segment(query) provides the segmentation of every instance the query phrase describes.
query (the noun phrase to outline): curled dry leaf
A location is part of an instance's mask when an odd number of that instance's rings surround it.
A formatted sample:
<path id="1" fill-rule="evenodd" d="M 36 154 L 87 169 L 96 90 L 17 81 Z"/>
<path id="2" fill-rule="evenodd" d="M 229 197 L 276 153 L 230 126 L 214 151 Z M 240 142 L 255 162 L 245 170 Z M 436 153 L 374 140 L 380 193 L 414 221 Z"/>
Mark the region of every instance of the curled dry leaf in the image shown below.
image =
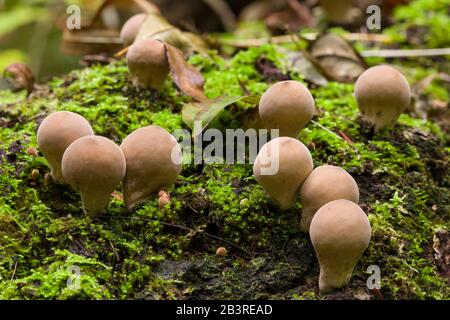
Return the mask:
<path id="1" fill-rule="evenodd" d="M 259 102 L 260 96 L 235 96 L 233 97 L 220 97 L 215 99 L 202 101 L 200 102 L 188 103 L 183 106 L 182 113 L 183 120 L 189 128 L 194 129 L 193 132 L 194 137 L 201 133 L 208 125 L 222 110 L 231 105 L 239 101 L 243 101 L 248 103 L 253 106 L 257 106 Z M 195 128 L 194 123 L 198 121 L 201 125 L 201 128 Z"/>
<path id="2" fill-rule="evenodd" d="M 25 89 L 28 95 L 32 92 L 34 85 L 35 79 L 33 74 L 30 68 L 26 65 L 22 63 L 13 63 L 7 67 L 4 71 L 3 76 L 5 79 L 11 86 L 14 91 L 17 91 Z"/>
<path id="3" fill-rule="evenodd" d="M 181 30 L 168 22 L 168 20 L 159 13 L 155 12 L 149 14 L 147 18 L 141 26 L 137 35 L 136 39 L 152 38 L 169 44 L 180 49 L 185 53 L 189 53 L 193 51 L 204 52 L 208 47 L 201 37 L 191 33 L 181 31 Z"/>
<path id="4" fill-rule="evenodd" d="M 172 77 L 174 82 L 177 86 L 182 92 L 198 101 L 204 101 L 209 100 L 204 93 L 203 87 L 204 85 L 204 79 L 201 73 L 193 66 L 188 63 L 185 59 L 183 52 L 179 49 L 167 43 L 165 43 L 167 57 Z"/>
<path id="5" fill-rule="evenodd" d="M 277 50 L 285 55 L 285 59 L 286 69 L 292 71 L 298 72 L 303 76 L 305 80 L 315 85 L 320 86 L 324 86 L 328 84 L 328 80 L 322 67 L 312 59 L 308 53 L 303 50 L 299 51 L 290 50 L 280 46 Z"/>
<path id="6" fill-rule="evenodd" d="M 321 36 L 311 43 L 308 51 L 312 58 L 321 66 L 325 73 L 325 76 L 330 80 L 335 80 L 341 82 L 354 82 L 367 67 L 366 63 L 364 60 L 353 47 L 353 46 L 341 37 L 335 34 L 328 33 Z"/>

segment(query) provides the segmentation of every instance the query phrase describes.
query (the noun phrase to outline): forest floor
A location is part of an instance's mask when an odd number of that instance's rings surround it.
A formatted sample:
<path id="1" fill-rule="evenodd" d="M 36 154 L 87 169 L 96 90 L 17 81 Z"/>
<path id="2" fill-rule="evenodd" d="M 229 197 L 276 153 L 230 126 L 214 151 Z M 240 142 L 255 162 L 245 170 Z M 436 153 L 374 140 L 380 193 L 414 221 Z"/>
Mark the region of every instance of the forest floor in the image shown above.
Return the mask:
<path id="1" fill-rule="evenodd" d="M 315 165 L 330 164 L 343 167 L 354 177 L 360 188 L 360 205 L 368 215 L 372 228 L 372 237 L 369 247 L 356 267 L 348 287 L 323 296 L 318 293 L 319 266 L 308 236 L 299 230 L 301 203 L 283 213 L 267 198 L 253 176 L 251 164 L 223 165 L 185 165 L 177 182 L 170 190 L 171 204 L 160 211 L 156 199 L 141 205 L 131 213 L 126 213 L 118 189 L 113 197 L 108 216 L 92 219 L 83 214 L 79 195 L 69 188 L 46 182 L 44 176 L 49 170 L 43 155 L 33 151 L 37 146 L 36 131 L 43 118 L 53 111 L 66 110 L 77 112 L 89 120 L 96 134 L 106 136 L 119 144 L 132 130 L 155 123 L 170 132 L 185 127 L 181 113 L 182 106 L 191 100 L 179 92 L 169 78 L 161 94 L 137 90 L 131 85 L 125 60 L 119 60 L 106 65 L 86 67 L 40 85 L 28 98 L 24 92 L 1 91 L 0 99 L 0 299 L 7 299 L 278 299 L 450 299 L 450 178 L 448 170 L 449 142 L 448 112 L 442 110 L 423 120 L 412 113 L 402 115 L 394 127 L 373 133 L 360 119 L 353 95 L 353 84 L 330 82 L 322 87 L 309 84 L 318 112 L 313 119 L 330 132 L 311 122 L 297 137 L 310 149 Z M 223 95 L 262 94 L 279 76 L 306 82 L 301 74 L 283 70 L 283 55 L 276 45 L 267 44 L 256 48 L 242 49 L 227 60 L 212 51 L 209 55 L 195 55 L 189 59 L 202 73 L 205 79 L 205 93 L 210 99 Z M 447 60 L 419 59 L 413 60 L 385 60 L 400 69 L 412 84 L 438 71 L 438 63 L 449 65 Z M 245 103 L 239 102 L 221 112 L 211 125 L 219 129 L 243 127 L 243 117 L 251 111 Z M 448 87 L 434 82 L 421 97 L 426 105 L 437 99 L 448 103 Z M 381 290 L 369 290 L 366 285 L 371 264 L 381 268 Z M 260 68 L 262 58 L 280 72 L 269 76 Z M 80 270 L 80 286 L 67 285 L 74 276 L 74 270 Z M 217 247 L 225 247 L 228 253 L 224 258 L 216 255 Z"/>

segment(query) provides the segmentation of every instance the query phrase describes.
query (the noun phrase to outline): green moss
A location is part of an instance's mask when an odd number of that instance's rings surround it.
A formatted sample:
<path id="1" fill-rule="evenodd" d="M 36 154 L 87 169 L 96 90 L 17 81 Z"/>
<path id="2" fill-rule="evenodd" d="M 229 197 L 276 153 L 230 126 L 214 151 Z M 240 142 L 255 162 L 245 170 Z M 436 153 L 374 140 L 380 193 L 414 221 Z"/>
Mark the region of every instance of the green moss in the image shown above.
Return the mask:
<path id="1" fill-rule="evenodd" d="M 389 35 L 393 36 L 395 40 L 400 41 L 405 40 L 407 31 L 410 28 L 421 28 L 427 31 L 424 38 L 426 46 L 430 48 L 447 47 L 450 45 L 448 35 L 450 31 L 450 18 L 448 12 L 448 8 L 450 5 L 450 0 L 413 0 L 410 4 L 402 6 L 396 7 L 394 11 L 394 17 L 396 21 L 395 25 L 385 30 L 384 32 Z"/>

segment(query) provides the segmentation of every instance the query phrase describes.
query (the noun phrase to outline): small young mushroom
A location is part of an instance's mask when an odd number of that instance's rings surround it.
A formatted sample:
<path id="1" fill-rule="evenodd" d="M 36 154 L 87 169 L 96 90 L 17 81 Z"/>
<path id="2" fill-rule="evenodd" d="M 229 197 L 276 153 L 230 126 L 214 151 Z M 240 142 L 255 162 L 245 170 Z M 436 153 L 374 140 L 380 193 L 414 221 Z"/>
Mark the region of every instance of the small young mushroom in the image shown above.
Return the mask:
<path id="1" fill-rule="evenodd" d="M 301 129 L 303 129 L 313 117 L 315 110 L 315 105 L 313 97 L 307 88 L 302 83 L 295 81 L 289 80 L 279 82 L 271 86 L 262 96 L 259 105 L 259 114 L 263 124 L 266 129 L 279 129 L 279 135 L 296 138 Z"/>
<path id="2" fill-rule="evenodd" d="M 127 53 L 127 62 L 132 79 L 133 85 L 139 87 L 146 89 L 154 89 L 158 91 L 162 90 L 165 81 L 169 73 L 169 66 L 165 46 L 161 41 L 148 38 L 146 39 L 141 39 L 134 42 L 130 47 Z"/>
<path id="3" fill-rule="evenodd" d="M 359 189 L 357 184 L 351 175 L 346 171 L 340 167 L 329 165 L 324 165 L 314 169 L 304 182 L 300 190 L 300 197 L 302 205 L 302 213 L 300 225 L 301 230 L 305 232 L 309 232 L 309 228 L 314 215 L 319 208 L 331 201 L 341 199 L 346 199 L 355 202 L 357 205 L 359 201 Z"/>
<path id="4" fill-rule="evenodd" d="M 127 210 L 131 211 L 135 205 L 158 195 L 160 190 L 164 190 L 175 182 L 181 170 L 181 149 L 175 138 L 159 126 L 151 125 L 136 130 L 126 137 L 121 144 L 121 148 L 125 156 L 127 169 L 125 177 L 123 181 L 123 190 L 124 200 Z"/>
<path id="5" fill-rule="evenodd" d="M 106 212 L 111 194 L 120 183 L 125 174 L 126 167 L 125 158 L 120 148 L 112 141 L 107 138 L 99 136 L 87 136 L 78 139 L 69 146 L 65 152 L 62 159 L 62 173 L 66 181 L 76 190 L 80 192 L 84 211 L 89 215 L 93 217 L 102 215 Z"/>
<path id="6" fill-rule="evenodd" d="M 410 87 L 405 77 L 399 71 L 392 67 L 385 65 L 380 65 L 368 69 L 361 74 L 355 84 L 355 95 L 358 106 L 364 118 L 369 122 L 375 125 L 376 131 L 390 124 L 395 123 L 398 118 L 408 107 L 410 103 L 411 95 Z"/>
<path id="7" fill-rule="evenodd" d="M 294 206 L 296 202 L 299 189 L 306 178 L 311 172 L 313 168 L 313 162 L 309 151 L 305 145 L 296 139 L 288 137 L 280 137 L 274 139 L 263 145 L 256 158 L 253 168 L 254 175 L 258 183 L 262 185 L 266 193 L 282 210 L 286 210 Z"/>
<path id="8" fill-rule="evenodd" d="M 137 35 L 141 26 L 144 22 L 147 19 L 148 15 L 144 13 L 134 15 L 126 21 L 121 30 L 120 34 L 120 38 L 124 46 L 128 46 L 132 44 L 134 42 Z"/>
<path id="9" fill-rule="evenodd" d="M 340 199 L 328 203 L 321 207 L 313 217 L 310 228 L 310 237 L 320 265 L 319 288 L 322 293 L 326 293 L 344 286 L 349 282 L 351 275 L 356 264 L 368 246 L 371 236 L 371 228 L 367 217 L 363 210 L 356 204 L 350 200 Z"/>
<path id="10" fill-rule="evenodd" d="M 44 119 L 40 125 L 37 132 L 37 137 L 39 148 L 48 162 L 51 170 L 50 175 L 53 181 L 61 184 L 65 183 L 64 179 L 61 173 L 61 160 L 66 149 L 69 145 L 80 137 L 94 135 L 94 133 L 88 121 L 80 115 L 69 111 L 59 111 L 51 114 Z"/>

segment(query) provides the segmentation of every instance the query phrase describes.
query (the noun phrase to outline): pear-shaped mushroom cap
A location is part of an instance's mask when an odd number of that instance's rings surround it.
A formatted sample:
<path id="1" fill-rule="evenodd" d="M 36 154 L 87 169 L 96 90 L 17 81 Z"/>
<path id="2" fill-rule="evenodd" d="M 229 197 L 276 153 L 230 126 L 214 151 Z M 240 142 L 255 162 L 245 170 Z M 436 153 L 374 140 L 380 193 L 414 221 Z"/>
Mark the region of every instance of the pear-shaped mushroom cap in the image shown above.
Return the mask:
<path id="1" fill-rule="evenodd" d="M 121 40 L 124 46 L 128 46 L 132 44 L 134 41 L 138 33 L 141 26 L 144 22 L 148 16 L 148 15 L 144 13 L 134 15 L 126 21 L 121 30 L 120 35 Z"/>
<path id="2" fill-rule="evenodd" d="M 43 153 L 49 164 L 51 171 L 50 173 L 53 180 L 58 183 L 63 183 L 65 182 L 61 173 L 61 162 L 64 152 L 70 144 L 79 138 L 84 136 L 95 135 L 88 121 L 80 115 L 69 111 L 59 111 L 51 114 L 44 119 L 40 125 L 37 132 L 37 138 L 40 151 Z"/>
<path id="3" fill-rule="evenodd" d="M 62 163 L 62 172 L 65 179 L 74 189 L 80 192 L 84 210 L 89 216 L 98 216 L 105 213 L 109 203 L 109 199 L 112 193 L 120 183 L 125 174 L 126 167 L 125 158 L 120 148 L 112 141 L 104 137 L 98 136 L 87 136 L 79 139 L 74 142 L 68 147 L 63 156 Z"/>
<path id="4" fill-rule="evenodd" d="M 375 129 L 378 130 L 383 127 L 396 121 L 402 112 L 406 110 L 410 103 L 411 93 L 409 85 L 406 79 L 399 71 L 392 67 L 385 65 L 380 65 L 368 69 L 360 75 L 355 85 L 355 95 L 359 109 L 366 120 L 375 125 Z"/>
<path id="5" fill-rule="evenodd" d="M 321 292 L 325 293 L 335 289 L 340 288 L 346 285 L 350 279 L 351 275 L 356 264 L 368 246 L 371 236 L 371 228 L 367 217 L 363 210 L 356 204 L 348 200 L 340 199 L 328 203 L 321 207 L 313 217 L 310 228 L 310 237 L 316 253 L 320 266 L 319 288 Z"/>
<path id="6" fill-rule="evenodd" d="M 302 205 L 301 228 L 304 232 L 309 232 L 311 221 L 314 215 L 319 208 L 331 201 L 341 199 L 346 199 L 355 202 L 357 205 L 359 201 L 359 189 L 357 183 L 349 173 L 340 167 L 329 165 L 324 165 L 314 169 L 304 182 L 300 190 L 300 197 Z"/>
<path id="7" fill-rule="evenodd" d="M 175 182 L 181 170 L 181 149 L 175 138 L 159 126 L 151 125 L 136 130 L 126 137 L 121 144 L 121 148 L 125 156 L 127 166 L 126 175 L 123 182 L 123 187 L 124 201 L 128 210 L 132 210 L 135 205 L 149 199 L 157 195 L 160 189 L 167 188 Z"/>
<path id="8" fill-rule="evenodd" d="M 163 87 L 166 78 L 169 72 L 169 66 L 165 47 L 162 42 L 149 38 L 144 39 L 138 39 L 130 46 L 126 56 L 128 65 L 132 78 L 133 85 L 146 89 L 154 89 L 160 91 Z"/>
<path id="9" fill-rule="evenodd" d="M 308 89 L 302 83 L 295 81 L 289 80 L 279 82 L 271 86 L 262 96 L 259 105 L 259 112 L 263 125 L 268 129 L 279 129 L 279 136 L 286 136 L 295 138 L 298 134 L 307 124 L 313 117 L 315 110 L 314 100 Z"/>
<path id="10" fill-rule="evenodd" d="M 294 206 L 297 198 L 297 193 L 303 182 L 313 169 L 313 162 L 309 151 L 305 145 L 296 139 L 288 137 L 280 137 L 274 139 L 263 145 L 256 158 L 253 168 L 253 172 L 256 179 L 263 187 L 266 193 L 282 210 L 286 210 Z"/>

